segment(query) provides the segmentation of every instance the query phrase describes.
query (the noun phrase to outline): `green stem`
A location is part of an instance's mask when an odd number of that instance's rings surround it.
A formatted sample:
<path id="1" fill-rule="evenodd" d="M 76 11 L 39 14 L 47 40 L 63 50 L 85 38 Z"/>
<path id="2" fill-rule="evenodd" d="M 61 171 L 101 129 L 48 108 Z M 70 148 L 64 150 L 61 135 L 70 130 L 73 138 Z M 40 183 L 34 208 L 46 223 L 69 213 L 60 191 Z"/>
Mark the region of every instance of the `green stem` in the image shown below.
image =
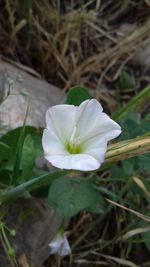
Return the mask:
<path id="1" fill-rule="evenodd" d="M 61 170 L 57 171 L 54 171 L 48 174 L 45 174 L 41 176 L 34 178 L 26 182 L 11 189 L 6 192 L 0 196 L 0 201 L 3 202 L 7 201 L 11 199 L 15 198 L 19 196 L 23 193 L 28 190 L 29 191 L 33 191 L 33 190 L 38 188 L 42 186 L 48 185 L 54 181 L 56 179 L 67 174 L 67 171 Z"/>
<path id="2" fill-rule="evenodd" d="M 18 181 L 17 182 L 20 166 L 22 154 L 23 145 L 25 137 L 25 130 L 26 122 L 29 110 L 29 101 L 27 107 L 27 108 L 24 120 L 23 126 L 21 130 L 17 146 L 15 158 L 14 168 L 12 174 L 12 178 L 11 180 L 13 185 L 16 185 Z"/>
<path id="3" fill-rule="evenodd" d="M 128 113 L 132 111 L 136 108 L 142 103 L 146 101 L 146 100 L 150 98 L 150 85 L 149 85 L 141 91 L 140 90 L 139 94 L 132 98 L 126 105 L 115 112 L 112 117 L 114 119 L 121 119 L 127 115 Z"/>
<path id="4" fill-rule="evenodd" d="M 1 228 L 2 235 L 7 248 L 7 250 L 11 249 L 11 246 L 5 233 L 4 226 L 5 225 L 1 222 L 0 228 Z"/>

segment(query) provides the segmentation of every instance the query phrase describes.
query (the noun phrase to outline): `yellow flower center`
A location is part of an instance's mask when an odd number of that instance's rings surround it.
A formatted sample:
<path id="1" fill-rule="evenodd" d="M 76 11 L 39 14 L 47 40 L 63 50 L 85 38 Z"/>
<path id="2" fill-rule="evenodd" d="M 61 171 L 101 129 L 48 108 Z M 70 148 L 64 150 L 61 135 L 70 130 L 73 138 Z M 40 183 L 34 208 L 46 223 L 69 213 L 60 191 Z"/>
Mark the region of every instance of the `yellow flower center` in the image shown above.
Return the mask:
<path id="1" fill-rule="evenodd" d="M 65 147 L 66 147 L 67 151 L 71 154 L 80 154 L 82 150 L 82 146 L 79 144 L 67 143 Z"/>
<path id="2" fill-rule="evenodd" d="M 65 146 L 67 150 L 70 154 L 80 154 L 82 150 L 82 146 L 80 142 L 80 138 L 76 136 L 76 132 L 77 128 L 75 127 L 69 141 Z"/>

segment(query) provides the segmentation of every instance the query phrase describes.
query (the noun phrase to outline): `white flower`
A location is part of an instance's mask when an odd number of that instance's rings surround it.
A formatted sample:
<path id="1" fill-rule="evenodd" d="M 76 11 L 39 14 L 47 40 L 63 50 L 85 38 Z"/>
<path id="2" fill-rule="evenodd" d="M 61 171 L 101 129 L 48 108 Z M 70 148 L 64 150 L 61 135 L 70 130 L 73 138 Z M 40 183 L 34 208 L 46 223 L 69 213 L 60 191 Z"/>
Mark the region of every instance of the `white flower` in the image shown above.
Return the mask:
<path id="1" fill-rule="evenodd" d="M 50 254 L 57 254 L 61 256 L 65 256 L 71 254 L 71 249 L 68 241 L 65 234 L 58 233 L 54 238 L 49 245 L 50 250 Z"/>
<path id="2" fill-rule="evenodd" d="M 57 105 L 50 108 L 46 113 L 46 128 L 43 133 L 42 142 L 43 147 L 46 159 L 54 166 L 63 169 L 72 169 L 76 170 L 87 171 L 94 170 L 100 167 L 101 163 L 104 161 L 105 155 L 107 148 L 107 142 L 118 136 L 121 132 L 120 126 L 106 115 L 103 111 L 102 107 L 98 101 L 94 99 L 90 100 L 87 100 L 80 104 L 80 106 L 68 105 Z"/>

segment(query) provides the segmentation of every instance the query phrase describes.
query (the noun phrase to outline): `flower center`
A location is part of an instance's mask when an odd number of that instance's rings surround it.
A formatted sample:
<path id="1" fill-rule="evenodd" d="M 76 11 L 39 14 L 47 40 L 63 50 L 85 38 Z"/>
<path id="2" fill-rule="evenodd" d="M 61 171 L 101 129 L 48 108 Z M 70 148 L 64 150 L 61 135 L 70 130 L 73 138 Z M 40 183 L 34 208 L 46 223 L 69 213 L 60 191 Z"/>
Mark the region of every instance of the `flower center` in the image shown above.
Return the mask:
<path id="1" fill-rule="evenodd" d="M 82 149 L 81 150 L 81 145 L 77 145 L 69 143 L 67 143 L 66 147 L 67 151 L 71 154 L 80 154 Z"/>
<path id="2" fill-rule="evenodd" d="M 77 128 L 75 127 L 69 141 L 65 146 L 67 150 L 70 154 L 80 154 L 82 150 L 82 146 L 80 142 L 80 138 L 75 136 L 76 134 L 76 132 Z"/>

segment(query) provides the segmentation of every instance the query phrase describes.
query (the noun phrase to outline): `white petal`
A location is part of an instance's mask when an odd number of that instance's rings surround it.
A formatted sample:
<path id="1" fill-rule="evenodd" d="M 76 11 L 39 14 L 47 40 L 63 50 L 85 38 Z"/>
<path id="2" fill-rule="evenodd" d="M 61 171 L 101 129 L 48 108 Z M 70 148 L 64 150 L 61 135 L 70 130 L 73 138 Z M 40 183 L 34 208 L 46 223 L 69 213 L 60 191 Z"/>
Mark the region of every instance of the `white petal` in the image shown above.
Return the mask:
<path id="1" fill-rule="evenodd" d="M 58 253 L 61 257 L 64 256 L 70 255 L 71 254 L 71 250 L 68 240 L 64 234 L 63 239 L 63 243 L 60 247 Z"/>
<path id="2" fill-rule="evenodd" d="M 96 138 L 93 140 L 91 141 L 90 139 L 86 144 L 85 142 L 86 147 L 84 147 L 83 151 L 85 154 L 89 154 L 90 155 L 97 160 L 100 164 L 104 162 L 105 156 L 107 149 L 107 142 L 104 140 L 97 137 L 97 141 Z"/>
<path id="3" fill-rule="evenodd" d="M 48 129 L 56 133 L 61 140 L 66 141 L 70 138 L 71 134 L 72 133 L 75 126 L 75 121 L 78 108 L 72 105 L 58 105 L 51 107 L 46 113 L 46 119 L 47 129 Z"/>
<path id="4" fill-rule="evenodd" d="M 50 254 L 56 254 L 56 253 L 60 255 L 61 256 L 65 256 L 71 254 L 71 250 L 69 244 L 69 243 L 64 233 L 63 235 L 61 234 L 59 232 L 51 242 L 49 245 L 50 249 Z"/>
<path id="5" fill-rule="evenodd" d="M 78 133 L 82 141 L 86 141 L 87 140 L 95 137 L 99 135 L 101 137 L 105 137 L 105 140 L 109 141 L 110 140 L 117 137 L 121 132 L 121 130 L 120 126 L 107 115 L 106 114 L 102 112 L 98 112 L 97 110 L 94 115 L 94 110 L 93 112 L 93 116 L 92 120 L 91 117 L 87 117 L 89 113 L 85 113 L 85 121 L 82 121 L 82 125 L 79 125 L 78 130 L 79 133 Z"/>
<path id="6" fill-rule="evenodd" d="M 80 135 L 81 141 L 84 140 L 91 135 L 91 131 L 93 133 L 94 130 L 97 125 L 97 118 L 102 112 L 102 107 L 98 101 L 94 99 L 90 100 L 87 100 L 82 103 L 79 107 L 78 114 L 79 117 L 77 123 L 77 134 Z"/>
<path id="7" fill-rule="evenodd" d="M 63 155 L 67 155 L 68 153 L 63 145 L 63 144 L 56 134 L 55 133 L 55 132 L 50 131 L 46 129 L 43 132 L 42 140 L 42 144 L 44 151 L 45 155 L 58 155 L 56 154 Z"/>
<path id="8" fill-rule="evenodd" d="M 106 114 L 105 113 L 101 113 L 99 117 L 98 125 L 97 126 L 95 130 L 95 135 L 99 134 L 102 138 L 102 136 L 108 141 L 109 141 L 119 136 L 121 132 L 121 127 Z"/>
<path id="9" fill-rule="evenodd" d="M 121 133 L 121 129 L 119 125 L 117 124 L 106 115 L 103 112 L 101 116 L 105 119 L 104 122 L 105 127 L 101 132 L 99 127 L 99 133 L 95 134 L 95 133 L 88 139 L 83 142 L 83 153 L 86 153 L 92 156 L 96 159 L 101 163 L 103 162 L 105 158 L 105 154 L 107 150 L 107 144 L 109 140 L 111 140 L 116 137 Z M 106 120 L 105 117 L 106 117 L 107 117 Z"/>
<path id="10" fill-rule="evenodd" d="M 65 169 L 71 169 L 85 171 L 89 171 L 97 169 L 100 167 L 100 163 L 93 157 L 87 154 L 71 154 L 64 156 L 58 155 L 48 156 L 44 157 L 54 166 L 58 168 Z"/>

